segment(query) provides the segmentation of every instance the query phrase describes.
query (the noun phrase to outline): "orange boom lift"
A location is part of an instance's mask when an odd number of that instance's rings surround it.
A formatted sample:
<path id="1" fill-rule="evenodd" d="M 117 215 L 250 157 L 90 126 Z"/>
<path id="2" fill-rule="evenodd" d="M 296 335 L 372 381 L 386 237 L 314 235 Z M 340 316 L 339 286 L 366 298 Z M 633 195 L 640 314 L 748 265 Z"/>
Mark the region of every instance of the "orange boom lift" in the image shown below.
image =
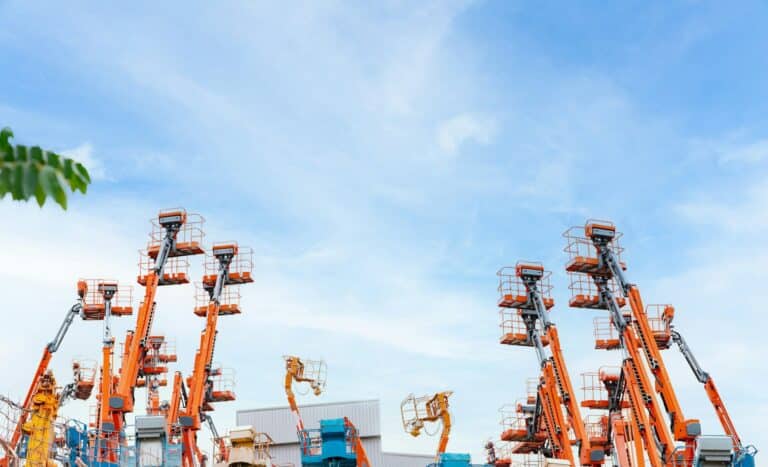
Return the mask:
<path id="1" fill-rule="evenodd" d="M 284 386 L 288 402 L 295 419 L 297 432 L 303 432 L 305 428 L 296 399 L 293 388 L 293 384 L 308 383 L 315 396 L 318 396 L 324 391 L 326 383 L 327 369 L 325 362 L 321 360 L 312 360 L 302 359 L 296 356 L 284 356 L 286 367 L 286 372 L 284 380 Z"/>
<path id="2" fill-rule="evenodd" d="M 101 423 L 103 429 L 101 435 L 106 442 L 105 448 L 109 455 L 108 462 L 113 463 L 117 460 L 119 434 L 124 430 L 125 414 L 133 411 L 135 402 L 134 391 L 150 348 L 149 340 L 155 308 L 155 297 L 159 286 L 185 284 L 189 282 L 187 274 L 188 264 L 185 257 L 203 253 L 203 234 L 202 230 L 203 218 L 195 214 L 188 214 L 185 210 L 178 208 L 160 212 L 156 221 L 152 221 L 153 227 L 147 249 L 140 254 L 140 270 L 137 280 L 145 289 L 144 297 L 137 314 L 135 329 L 127 333 L 119 371 L 108 395 L 101 394 L 101 404 L 106 407 Z"/>
<path id="3" fill-rule="evenodd" d="M 581 231 L 578 227 L 570 229 L 563 235 L 569 240 L 565 251 L 571 255 L 565 269 L 571 273 L 572 285 L 585 282 L 581 275 L 586 274 L 595 286 L 596 295 L 586 294 L 587 300 L 577 300 L 581 294 L 575 295 L 571 302 L 571 306 L 609 310 L 612 325 L 618 333 L 619 346 L 625 353 L 622 375 L 634 414 L 650 461 L 653 466 L 672 465 L 694 457 L 695 442 L 701 431 L 698 420 L 685 420 L 656 341 L 637 286 L 628 282 L 624 273 L 625 266 L 619 259 L 620 248 L 618 244 L 619 234 L 612 223 L 600 221 L 588 221 Z M 684 441 L 686 450 L 682 453 L 676 451 L 675 440 Z M 629 302 L 631 313 L 628 317 L 620 308 L 625 300 Z M 652 393 L 654 388 L 661 398 L 663 409 Z M 665 422 L 663 408 L 671 422 L 669 427 Z M 617 296 L 616 287 L 621 295 Z"/>
<path id="4" fill-rule="evenodd" d="M 502 327 L 505 331 L 500 342 L 505 344 L 535 347 L 541 369 L 535 405 L 530 430 L 526 429 L 522 441 L 531 441 L 539 430 L 537 421 L 543 421 L 549 444 L 543 451 L 555 458 L 566 460 L 572 465 L 598 466 L 604 463 L 604 452 L 602 448 L 593 448 L 584 424 L 562 351 L 556 326 L 549 318 L 548 313 L 555 303 L 550 296 L 549 274 L 540 263 L 518 262 L 514 268 L 506 267 L 498 271 L 500 297 L 499 304 L 500 308 L 515 310 L 510 312 L 502 311 Z M 578 458 L 574 458 L 569 435 L 572 429 L 579 452 Z M 549 346 L 551 356 L 546 355 L 545 345 Z"/>
<path id="5" fill-rule="evenodd" d="M 186 467 L 193 467 L 196 461 L 202 464 L 206 460 L 198 448 L 197 435 L 203 421 L 213 422 L 204 412 L 213 410 L 211 403 L 235 400 L 235 396 L 231 387 L 217 387 L 217 382 L 223 382 L 224 373 L 221 368 L 214 368 L 212 363 L 217 333 L 218 317 L 241 313 L 238 305 L 224 301 L 226 287 L 253 282 L 252 275 L 252 250 L 238 247 L 237 243 L 222 243 L 213 245 L 211 258 L 206 262 L 206 272 L 201 283 L 208 294 L 208 303 L 204 309 L 196 308 L 196 314 L 206 317 L 206 324 L 200 338 L 200 345 L 195 356 L 194 369 L 192 375 L 187 379 L 188 393 L 186 406 L 179 417 L 183 447 L 182 452 L 182 464 Z M 218 457 L 226 459 L 227 451 L 222 438 L 215 434 L 219 452 Z"/>
<path id="6" fill-rule="evenodd" d="M 0 466 L 7 467 L 13 458 L 11 451 L 15 452 L 23 435 L 23 427 L 32 408 L 33 397 L 37 392 L 48 371 L 48 367 L 54 354 L 60 347 L 75 317 L 79 315 L 85 320 L 98 318 L 91 317 L 83 313 L 83 301 L 87 291 L 87 282 L 80 280 L 77 285 L 78 300 L 67 312 L 64 319 L 53 340 L 46 345 L 26 394 L 25 398 L 21 406 L 21 412 L 8 444 L 4 447 L 6 451 L 5 457 L 0 458 Z"/>
<path id="7" fill-rule="evenodd" d="M 451 391 L 443 391 L 430 396 L 417 397 L 412 394 L 408 395 L 401 403 L 401 412 L 403 427 L 411 436 L 418 437 L 424 428 L 426 422 L 434 423 L 438 421 L 441 425 L 441 433 L 435 457 L 435 463 L 440 464 L 442 455 L 446 452 L 452 426 L 451 418 L 448 401 L 453 392 Z"/>

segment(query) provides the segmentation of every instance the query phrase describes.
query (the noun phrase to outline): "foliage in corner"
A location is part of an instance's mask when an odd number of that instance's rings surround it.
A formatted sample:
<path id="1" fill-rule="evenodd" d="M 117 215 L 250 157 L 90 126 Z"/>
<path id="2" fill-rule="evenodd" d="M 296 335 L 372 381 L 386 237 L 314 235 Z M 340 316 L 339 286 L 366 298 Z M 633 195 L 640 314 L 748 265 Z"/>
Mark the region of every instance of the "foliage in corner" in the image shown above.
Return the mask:
<path id="1" fill-rule="evenodd" d="M 3 128 L 0 132 L 0 199 L 10 194 L 13 200 L 27 201 L 34 197 L 39 205 L 43 206 L 49 196 L 66 211 L 67 205 L 67 186 L 72 192 L 79 191 L 85 195 L 91 179 L 87 169 L 80 163 L 50 151 L 44 150 L 37 146 L 29 147 L 17 144 L 12 144 L 10 140 L 14 135 L 10 128 Z"/>

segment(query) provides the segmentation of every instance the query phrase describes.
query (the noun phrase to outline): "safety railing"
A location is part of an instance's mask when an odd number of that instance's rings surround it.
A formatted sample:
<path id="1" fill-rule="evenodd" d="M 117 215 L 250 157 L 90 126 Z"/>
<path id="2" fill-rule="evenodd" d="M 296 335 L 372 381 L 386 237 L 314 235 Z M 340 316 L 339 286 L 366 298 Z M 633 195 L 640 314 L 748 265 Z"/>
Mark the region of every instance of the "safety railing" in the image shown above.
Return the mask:
<path id="1" fill-rule="evenodd" d="M 659 347 L 663 349 L 669 348 L 672 343 L 671 334 L 671 325 L 674 314 L 674 309 L 671 305 L 663 304 L 646 305 L 646 314 L 654 339 Z"/>
<path id="2" fill-rule="evenodd" d="M 185 284 L 189 282 L 189 260 L 184 257 L 172 257 L 167 260 L 164 266 L 162 275 L 159 279 L 159 285 L 166 285 Z M 139 251 L 139 273 L 136 281 L 142 286 L 146 286 L 149 274 L 154 271 L 155 261 L 145 250 Z"/>
<path id="3" fill-rule="evenodd" d="M 75 384 L 75 391 L 74 398 L 81 400 L 87 400 L 90 396 L 95 385 L 97 365 L 95 360 L 79 358 L 73 360 L 72 364 L 73 374 L 73 381 Z"/>
<path id="4" fill-rule="evenodd" d="M 534 377 L 530 378 L 527 378 L 525 383 L 526 385 L 526 397 L 529 404 L 533 404 L 536 400 L 538 395 L 538 389 L 540 382 L 539 377 Z"/>
<path id="5" fill-rule="evenodd" d="M 506 442 L 519 441 L 530 441 L 528 434 L 528 421 L 530 417 L 518 410 L 518 404 L 506 404 L 499 409 L 501 430 L 501 440 Z"/>
<path id="6" fill-rule="evenodd" d="M 601 378 L 601 372 L 587 372 L 581 374 L 582 380 L 582 387 L 581 385 L 582 395 L 581 406 L 586 408 L 597 409 L 608 409 L 608 392 Z"/>
<path id="7" fill-rule="evenodd" d="M 613 323 L 611 317 L 607 316 L 593 318 L 593 333 L 595 341 L 595 348 L 605 350 L 613 350 L 621 347 L 621 341 L 620 336 Z"/>
<path id="8" fill-rule="evenodd" d="M 211 388 L 209 402 L 222 402 L 235 400 L 235 371 L 231 368 L 223 368 L 215 365 L 210 378 L 211 380 Z"/>
<path id="9" fill-rule="evenodd" d="M 205 220 L 201 215 L 193 213 L 187 213 L 183 208 L 172 208 L 160 212 L 158 217 L 150 220 L 151 226 L 147 248 L 149 255 L 156 258 L 166 231 L 160 224 L 160 220 L 167 215 L 172 215 L 177 213 L 185 219 L 183 224 L 176 235 L 176 247 L 175 251 L 171 252 L 171 256 L 177 256 L 199 254 L 203 252 L 204 248 L 204 232 L 203 227 Z"/>
<path id="10" fill-rule="evenodd" d="M 566 268 L 569 272 L 581 272 L 592 273 L 605 272 L 600 270 L 604 266 L 599 263 L 597 251 L 591 239 L 586 238 L 585 233 L 585 226 L 575 226 L 568 229 L 563 233 L 566 243 L 564 250 L 568 257 Z M 620 245 L 620 239 L 622 235 L 620 232 L 615 232 L 615 235 L 609 243 L 609 247 L 614 253 L 621 264 L 623 249 Z M 604 225 L 613 226 L 612 222 L 602 221 L 588 220 L 587 225 L 594 223 Z"/>
<path id="11" fill-rule="evenodd" d="M 103 288 L 108 285 L 116 285 L 117 289 L 114 295 L 111 299 L 111 314 L 117 316 L 124 316 L 131 315 L 133 311 L 133 288 L 129 285 L 118 284 L 116 280 L 100 279 L 81 279 L 77 282 L 84 287 L 82 315 L 85 320 L 103 320 L 106 312 Z"/>
<path id="12" fill-rule="evenodd" d="M 252 277 L 254 264 L 253 257 L 253 249 L 245 246 L 239 246 L 234 242 L 221 242 L 213 245 L 212 252 L 206 255 L 204 266 L 203 284 L 211 286 L 215 283 L 219 268 L 219 261 L 213 254 L 218 246 L 234 245 L 237 246 L 237 254 L 232 259 L 229 265 L 229 274 L 227 278 L 227 284 L 237 284 L 248 283 L 254 281 Z"/>
<path id="13" fill-rule="evenodd" d="M 285 355 L 283 357 L 286 363 L 286 370 L 294 375 L 294 379 L 298 382 L 305 382 L 309 384 L 311 389 L 315 395 L 319 395 L 325 390 L 327 379 L 327 365 L 324 360 L 317 360 L 301 358 Z"/>
<path id="14" fill-rule="evenodd" d="M 240 302 L 241 298 L 240 285 L 229 285 L 222 290 L 219 302 L 219 316 L 231 315 L 241 313 Z M 203 317 L 207 315 L 208 306 L 211 303 L 209 289 L 205 287 L 202 283 L 195 283 L 195 307 L 194 311 L 195 315 Z"/>
<path id="15" fill-rule="evenodd" d="M 532 308 L 533 304 L 529 303 L 527 288 L 523 282 L 517 274 L 517 267 L 524 264 L 532 264 L 538 266 L 542 264 L 535 262 L 518 262 L 516 266 L 504 266 L 496 272 L 499 279 L 498 288 L 499 298 L 498 305 L 502 307 L 513 308 Z M 548 309 L 554 306 L 554 301 L 551 296 L 552 287 L 551 282 L 551 271 L 544 271 L 542 278 L 538 282 L 538 290 L 540 290 L 545 307 Z"/>
<path id="16" fill-rule="evenodd" d="M 608 426 L 609 420 L 607 415 L 601 415 L 589 414 L 584 419 L 584 424 L 586 433 L 590 440 L 590 443 L 594 445 L 604 446 L 608 444 Z"/>
<path id="17" fill-rule="evenodd" d="M 585 273 L 573 272 L 568 272 L 569 284 L 568 288 L 570 293 L 569 306 L 576 308 L 601 309 L 608 309 L 608 304 L 603 299 L 594 281 L 591 276 Z M 607 285 L 619 307 L 623 307 L 626 303 L 626 299 L 622 295 L 618 286 L 614 279 L 609 279 Z"/>

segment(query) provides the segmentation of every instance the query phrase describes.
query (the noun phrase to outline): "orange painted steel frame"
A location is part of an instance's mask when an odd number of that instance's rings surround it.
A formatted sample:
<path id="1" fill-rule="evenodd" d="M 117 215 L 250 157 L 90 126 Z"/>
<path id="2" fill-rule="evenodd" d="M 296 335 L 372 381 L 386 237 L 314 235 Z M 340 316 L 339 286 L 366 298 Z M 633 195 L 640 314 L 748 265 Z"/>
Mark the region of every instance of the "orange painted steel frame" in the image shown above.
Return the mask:
<path id="1" fill-rule="evenodd" d="M 543 405 L 545 423 L 549 424 L 548 430 L 555 457 L 568 460 L 572 465 L 576 465 L 570 445 L 569 428 L 573 428 L 576 438 L 580 445 L 579 460 L 581 465 L 597 466 L 604 462 L 592 459 L 592 446 L 584 425 L 562 351 L 556 326 L 548 318 L 546 305 L 541 288 L 536 285 L 545 274 L 544 268 L 539 264 L 518 263 L 515 269 L 517 275 L 524 283 L 538 319 L 540 319 L 553 357 L 542 362 L 542 383 L 539 390 Z M 534 325 L 531 330 L 535 341 L 542 342 Z M 567 422 L 563 417 L 561 407 L 565 407 L 568 418 Z"/>
<path id="2" fill-rule="evenodd" d="M 345 425 L 355 434 L 353 444 L 353 448 L 355 452 L 356 456 L 356 463 L 357 467 L 371 467 L 370 462 L 359 435 L 358 431 L 352 422 L 346 417 L 344 417 Z"/>
<path id="3" fill-rule="evenodd" d="M 182 415 L 191 419 L 191 424 L 182 427 L 183 459 L 184 466 L 192 466 L 192 448 L 197 445 L 196 434 L 201 425 L 200 412 L 204 403 L 205 387 L 208 377 L 208 371 L 211 364 L 216 336 L 216 329 L 218 317 L 219 303 L 213 300 L 208 306 L 205 329 L 201 335 L 200 347 L 196 353 L 193 373 L 189 381 L 187 405 Z M 198 460 L 200 455 L 198 451 Z"/>
<path id="4" fill-rule="evenodd" d="M 36 393 L 41 381 L 45 375 L 53 355 L 62 341 L 75 314 L 79 313 L 82 306 L 82 302 L 87 290 L 86 282 L 81 280 L 77 284 L 77 291 L 79 298 L 78 302 L 68 311 L 64 321 L 54 341 L 46 345 L 33 377 L 22 405 L 25 410 L 22 411 L 6 450 L 15 451 L 22 436 L 22 427 L 27 418 L 28 410 L 31 406 L 34 394 Z M 5 467 L 10 461 L 11 454 L 6 453 L 6 457 L 0 459 L 0 466 Z"/>
<path id="5" fill-rule="evenodd" d="M 673 465 L 672 453 L 676 450 L 673 438 L 686 442 L 686 457 L 692 457 L 696 435 L 688 434 L 688 425 L 698 424 L 696 420 L 685 420 L 670 379 L 651 329 L 638 288 L 625 280 L 620 263 L 610 245 L 616 233 L 615 226 L 607 224 L 599 224 L 594 222 L 585 224 L 585 236 L 591 239 L 603 263 L 607 266 L 609 274 L 617 280 L 629 300 L 636 327 L 626 325 L 623 330 L 623 347 L 628 354 L 630 362 L 625 359 L 624 371 L 629 371 L 628 386 L 630 392 L 649 391 L 652 386 L 638 349 L 643 349 L 656 383 L 654 387 L 661 397 L 672 420 L 672 433 L 665 424 L 661 410 L 654 397 L 648 392 L 645 397 L 649 420 L 654 426 L 664 451 L 662 457 L 666 465 Z M 610 297 L 610 305 L 614 314 L 621 313 L 605 278 L 597 282 L 597 275 L 593 274 L 593 278 L 604 296 Z M 656 465 L 656 456 L 652 456 L 650 452 L 655 451 L 655 443 L 649 442 L 652 436 L 646 427 L 646 445 L 652 465 Z M 639 402 L 644 395 L 638 393 L 632 400 L 634 410 L 640 410 Z M 641 416 L 640 425 L 645 427 L 644 422 Z"/>
<path id="6" fill-rule="evenodd" d="M 221 251 L 219 258 L 220 264 L 218 274 L 213 288 L 212 297 L 207 309 L 205 330 L 201 333 L 200 345 L 196 353 L 193 373 L 188 382 L 188 397 L 186 407 L 182 415 L 188 422 L 182 423 L 182 462 L 185 467 L 194 466 L 192 448 L 195 447 L 195 455 L 202 464 L 204 456 L 197 446 L 197 432 L 202 424 L 200 415 L 205 401 L 205 389 L 209 379 L 217 331 L 217 324 L 221 305 L 219 300 L 222 290 L 229 278 L 229 265 L 238 252 L 238 245 L 230 244 L 223 245 L 214 246 L 214 256 L 217 256 L 217 251 Z"/>

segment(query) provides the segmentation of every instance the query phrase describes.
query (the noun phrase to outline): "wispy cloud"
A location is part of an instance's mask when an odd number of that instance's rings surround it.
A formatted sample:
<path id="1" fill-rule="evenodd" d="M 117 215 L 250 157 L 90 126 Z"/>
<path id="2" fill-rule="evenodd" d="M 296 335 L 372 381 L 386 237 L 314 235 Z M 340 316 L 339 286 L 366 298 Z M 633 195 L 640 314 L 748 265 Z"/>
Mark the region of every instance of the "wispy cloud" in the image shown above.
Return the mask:
<path id="1" fill-rule="evenodd" d="M 483 145 L 490 144 L 496 132 L 496 123 L 492 118 L 485 116 L 471 114 L 467 113 L 453 117 L 441 123 L 437 130 L 437 141 L 440 149 L 450 156 L 454 156 L 458 154 L 462 145 L 470 142 L 474 142 Z"/>

